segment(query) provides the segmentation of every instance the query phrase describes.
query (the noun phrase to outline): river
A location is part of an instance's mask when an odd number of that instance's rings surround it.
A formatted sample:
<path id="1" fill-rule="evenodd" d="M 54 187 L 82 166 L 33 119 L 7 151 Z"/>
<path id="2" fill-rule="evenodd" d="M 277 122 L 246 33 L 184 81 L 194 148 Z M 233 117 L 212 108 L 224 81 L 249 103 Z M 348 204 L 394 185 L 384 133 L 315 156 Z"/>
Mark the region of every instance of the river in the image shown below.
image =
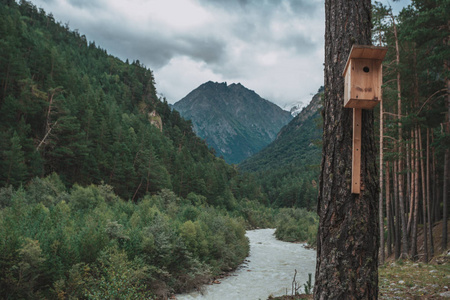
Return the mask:
<path id="1" fill-rule="evenodd" d="M 250 254 L 245 263 L 227 277 L 220 280 L 221 284 L 215 284 L 206 286 L 202 293 L 194 292 L 189 294 L 177 295 L 175 299 L 182 300 L 200 299 L 209 300 L 256 300 L 260 299 L 265 300 L 271 295 L 276 296 L 291 295 L 292 283 L 295 271 L 297 269 L 296 282 L 302 287 L 301 292 L 303 292 L 303 284 L 307 282 L 308 278 L 308 273 L 312 273 L 312 280 L 314 280 L 315 265 L 316 259 L 316 251 L 307 249 L 301 244 L 289 243 L 276 240 L 274 233 L 275 229 L 260 229 L 248 231 L 246 234 L 249 239 L 250 245 Z"/>

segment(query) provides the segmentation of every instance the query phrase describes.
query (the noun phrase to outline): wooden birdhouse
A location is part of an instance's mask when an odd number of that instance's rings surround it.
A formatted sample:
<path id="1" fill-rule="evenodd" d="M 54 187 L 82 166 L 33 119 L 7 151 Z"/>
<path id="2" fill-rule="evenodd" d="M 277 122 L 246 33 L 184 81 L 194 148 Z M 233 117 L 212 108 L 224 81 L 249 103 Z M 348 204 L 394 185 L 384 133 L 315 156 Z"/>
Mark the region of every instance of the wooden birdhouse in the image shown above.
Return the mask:
<path id="1" fill-rule="evenodd" d="M 361 188 L 361 145 L 362 123 L 362 109 L 372 109 L 381 101 L 382 69 L 382 63 L 388 48 L 371 46 L 353 45 L 346 64 L 343 75 L 345 79 L 344 94 L 344 108 L 353 108 L 353 133 L 352 156 L 352 181 L 351 190 L 353 194 L 360 194 Z"/>
<path id="2" fill-rule="evenodd" d="M 357 45 L 353 45 L 346 64 L 343 75 L 345 79 L 344 96 L 344 107 L 347 108 L 373 109 L 381 100 L 382 70 L 382 61 L 387 53 L 387 48 L 381 47 Z"/>

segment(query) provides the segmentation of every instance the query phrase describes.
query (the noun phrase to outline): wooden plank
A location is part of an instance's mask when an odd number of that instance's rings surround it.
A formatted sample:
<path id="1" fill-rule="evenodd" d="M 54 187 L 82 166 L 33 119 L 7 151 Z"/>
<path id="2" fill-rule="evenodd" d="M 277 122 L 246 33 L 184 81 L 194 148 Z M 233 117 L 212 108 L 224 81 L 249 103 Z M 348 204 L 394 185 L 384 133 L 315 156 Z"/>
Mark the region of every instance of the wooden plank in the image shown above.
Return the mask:
<path id="1" fill-rule="evenodd" d="M 357 108 L 366 109 L 370 110 L 377 106 L 380 102 L 380 100 L 371 100 L 351 98 L 347 100 L 344 105 L 345 108 Z"/>
<path id="2" fill-rule="evenodd" d="M 350 53 L 349 58 L 360 58 L 364 59 L 365 58 L 370 59 L 383 60 L 387 52 L 388 47 L 383 47 L 364 45 L 353 45 Z"/>
<path id="3" fill-rule="evenodd" d="M 351 189 L 353 194 L 360 194 L 361 186 L 361 181 L 360 177 L 361 169 L 361 143 L 362 109 L 358 108 L 353 108 L 353 136 L 352 159 L 352 185 Z"/>

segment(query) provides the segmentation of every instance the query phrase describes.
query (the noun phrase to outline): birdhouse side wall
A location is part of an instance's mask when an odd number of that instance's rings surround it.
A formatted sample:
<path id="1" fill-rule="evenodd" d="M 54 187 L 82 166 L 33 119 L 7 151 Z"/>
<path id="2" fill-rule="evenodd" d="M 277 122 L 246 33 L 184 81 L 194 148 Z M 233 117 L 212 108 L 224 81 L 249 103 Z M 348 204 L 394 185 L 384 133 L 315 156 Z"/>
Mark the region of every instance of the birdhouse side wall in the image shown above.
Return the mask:
<path id="1" fill-rule="evenodd" d="M 351 90 L 350 85 L 352 72 L 350 72 L 352 65 L 351 61 L 350 61 L 346 72 L 344 76 L 344 107 L 347 107 L 349 100 L 350 102 L 351 96 Z"/>

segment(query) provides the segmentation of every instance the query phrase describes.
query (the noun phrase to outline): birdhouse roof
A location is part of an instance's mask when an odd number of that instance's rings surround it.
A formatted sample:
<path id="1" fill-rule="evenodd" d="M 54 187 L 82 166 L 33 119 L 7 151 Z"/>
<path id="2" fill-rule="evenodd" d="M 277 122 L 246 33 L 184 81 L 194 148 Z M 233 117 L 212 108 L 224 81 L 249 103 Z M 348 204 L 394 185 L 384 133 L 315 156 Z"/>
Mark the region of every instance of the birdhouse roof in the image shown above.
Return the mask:
<path id="1" fill-rule="evenodd" d="M 345 68 L 343 73 L 344 77 L 351 59 L 364 59 L 383 60 L 385 56 L 388 49 L 387 47 L 383 47 L 364 45 L 353 45 L 351 51 L 347 60 Z"/>

